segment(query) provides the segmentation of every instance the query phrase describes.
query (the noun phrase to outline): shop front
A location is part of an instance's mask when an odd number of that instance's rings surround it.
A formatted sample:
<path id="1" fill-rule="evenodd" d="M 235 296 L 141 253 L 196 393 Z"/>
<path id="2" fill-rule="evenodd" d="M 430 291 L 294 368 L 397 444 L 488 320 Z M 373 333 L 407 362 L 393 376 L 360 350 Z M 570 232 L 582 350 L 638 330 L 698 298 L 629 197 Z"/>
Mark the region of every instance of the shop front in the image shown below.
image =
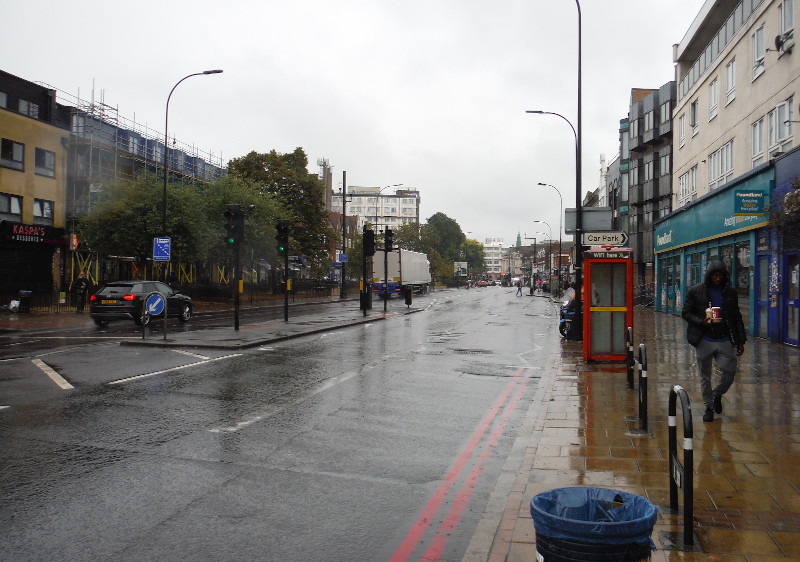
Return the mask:
<path id="1" fill-rule="evenodd" d="M 748 333 L 767 336 L 772 320 L 769 305 L 771 265 L 777 258 L 775 246 L 770 244 L 767 226 L 770 194 L 774 185 L 774 175 L 772 166 L 763 166 L 667 216 L 655 224 L 656 286 L 655 308 L 661 312 L 680 315 L 687 289 L 693 285 L 702 282 L 707 264 L 712 261 L 723 261 L 730 272 L 732 283 L 739 294 L 739 304 Z"/>
<path id="2" fill-rule="evenodd" d="M 52 296 L 59 290 L 62 276 L 65 241 L 65 229 L 40 225 L 34 225 L 2 220 L 0 224 L 0 261 L 3 273 L 0 277 L 0 294 L 4 305 L 6 300 L 16 297 L 20 291 L 29 291 L 33 294 Z"/>

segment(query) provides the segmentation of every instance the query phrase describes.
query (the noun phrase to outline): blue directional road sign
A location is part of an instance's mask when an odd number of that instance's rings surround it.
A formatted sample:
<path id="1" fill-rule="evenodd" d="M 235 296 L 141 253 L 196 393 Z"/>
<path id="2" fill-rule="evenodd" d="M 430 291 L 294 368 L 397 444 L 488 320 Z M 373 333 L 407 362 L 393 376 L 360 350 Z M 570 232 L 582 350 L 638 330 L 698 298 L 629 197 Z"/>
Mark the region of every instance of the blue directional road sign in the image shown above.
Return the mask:
<path id="1" fill-rule="evenodd" d="M 146 311 L 149 315 L 153 316 L 157 316 L 161 314 L 164 310 L 165 306 L 165 301 L 163 296 L 159 293 L 153 293 L 148 296 L 145 302 Z"/>
<path id="2" fill-rule="evenodd" d="M 170 261 L 171 257 L 171 238 L 167 237 L 161 238 L 153 238 L 153 261 Z"/>

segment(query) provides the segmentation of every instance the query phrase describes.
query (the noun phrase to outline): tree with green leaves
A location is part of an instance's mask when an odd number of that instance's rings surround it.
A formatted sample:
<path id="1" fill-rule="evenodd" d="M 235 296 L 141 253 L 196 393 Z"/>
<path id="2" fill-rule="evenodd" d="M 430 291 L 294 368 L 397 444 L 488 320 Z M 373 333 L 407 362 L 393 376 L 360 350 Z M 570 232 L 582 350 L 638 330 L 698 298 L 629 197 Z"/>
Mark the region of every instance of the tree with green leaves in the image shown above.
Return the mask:
<path id="1" fill-rule="evenodd" d="M 484 258 L 484 248 L 482 244 L 476 240 L 472 239 L 467 239 L 463 245 L 464 259 L 458 261 L 467 261 L 470 272 L 475 273 L 482 273 L 485 271 Z"/>
<path id="2" fill-rule="evenodd" d="M 102 255 L 129 256 L 134 258 L 142 269 L 153 253 L 153 239 L 164 235 L 162 223 L 163 186 L 160 179 L 149 173 L 132 180 L 121 180 L 108 186 L 100 195 L 90 214 L 82 219 L 77 228 L 79 236 L 92 252 Z M 193 261 L 206 258 L 211 242 L 205 215 L 196 211 L 205 207 L 202 197 L 193 186 L 182 184 L 173 184 L 169 186 L 166 211 L 167 217 L 167 233 L 171 238 L 171 257 L 176 260 Z"/>
<path id="3" fill-rule="evenodd" d="M 291 225 L 289 246 L 291 255 L 307 255 L 312 261 L 312 273 L 317 275 L 326 273 L 329 263 L 329 247 L 335 237 L 326 209 L 324 197 L 324 186 L 317 176 L 308 172 L 308 159 L 302 148 L 296 148 L 293 153 L 281 154 L 274 150 L 267 153 L 258 153 L 254 151 L 241 158 L 234 159 L 229 162 L 229 175 L 245 182 L 259 196 L 274 195 L 286 214 L 283 218 L 290 220 Z"/>

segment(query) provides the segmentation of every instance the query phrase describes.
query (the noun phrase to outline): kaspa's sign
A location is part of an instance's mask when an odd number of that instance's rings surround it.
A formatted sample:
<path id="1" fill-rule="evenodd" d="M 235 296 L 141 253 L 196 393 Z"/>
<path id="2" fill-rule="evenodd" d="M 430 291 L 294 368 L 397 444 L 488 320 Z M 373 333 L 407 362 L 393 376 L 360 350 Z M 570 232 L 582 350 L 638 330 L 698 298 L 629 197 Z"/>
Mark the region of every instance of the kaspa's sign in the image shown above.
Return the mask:
<path id="1" fill-rule="evenodd" d="M 735 210 L 734 214 L 737 216 L 760 216 L 765 214 L 765 194 L 763 191 L 749 190 L 736 190 L 734 194 Z"/>

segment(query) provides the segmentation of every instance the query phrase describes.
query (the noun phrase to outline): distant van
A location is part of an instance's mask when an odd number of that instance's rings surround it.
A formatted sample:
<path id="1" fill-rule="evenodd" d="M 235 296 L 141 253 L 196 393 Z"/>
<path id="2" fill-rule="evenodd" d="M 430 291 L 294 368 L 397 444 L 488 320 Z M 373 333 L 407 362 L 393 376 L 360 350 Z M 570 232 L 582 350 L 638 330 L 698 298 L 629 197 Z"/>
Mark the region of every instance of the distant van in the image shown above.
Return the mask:
<path id="1" fill-rule="evenodd" d="M 513 286 L 517 286 L 517 284 L 520 280 L 520 278 L 518 277 L 512 277 L 511 280 L 511 285 Z"/>

